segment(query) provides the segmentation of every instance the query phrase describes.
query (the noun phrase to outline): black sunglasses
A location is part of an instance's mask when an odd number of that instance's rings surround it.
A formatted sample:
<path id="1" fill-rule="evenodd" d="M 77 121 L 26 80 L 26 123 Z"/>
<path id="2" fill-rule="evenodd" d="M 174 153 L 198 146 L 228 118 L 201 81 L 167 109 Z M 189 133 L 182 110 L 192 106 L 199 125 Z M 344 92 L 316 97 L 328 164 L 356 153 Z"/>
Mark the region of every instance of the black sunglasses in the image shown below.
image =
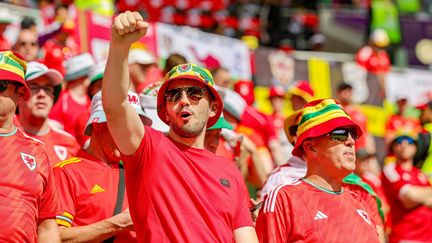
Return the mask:
<path id="1" fill-rule="evenodd" d="M 3 92 L 7 90 L 8 86 L 9 85 L 13 85 L 17 87 L 19 87 L 22 85 L 20 84 L 12 81 L 6 80 L 0 80 L 0 92 Z"/>
<path id="2" fill-rule="evenodd" d="M 334 130 L 326 135 L 327 136 L 329 136 L 332 140 L 342 142 L 344 142 L 348 140 L 350 134 L 354 141 L 357 141 L 358 139 L 358 135 L 355 129 L 351 128 L 342 128 Z"/>
<path id="3" fill-rule="evenodd" d="M 186 95 L 190 101 L 192 101 L 196 102 L 202 99 L 207 91 L 205 88 L 202 88 L 193 86 L 193 87 L 178 88 L 167 90 L 165 92 L 165 96 L 168 102 L 176 102 L 181 99 L 183 92 L 184 90 L 186 94 Z"/>

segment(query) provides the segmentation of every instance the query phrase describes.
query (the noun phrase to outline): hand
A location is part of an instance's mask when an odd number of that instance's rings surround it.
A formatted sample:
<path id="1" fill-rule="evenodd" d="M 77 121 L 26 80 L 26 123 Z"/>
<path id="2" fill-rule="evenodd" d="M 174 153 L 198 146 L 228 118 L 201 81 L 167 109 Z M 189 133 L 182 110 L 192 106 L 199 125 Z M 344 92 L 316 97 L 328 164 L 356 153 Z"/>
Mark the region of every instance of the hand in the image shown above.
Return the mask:
<path id="1" fill-rule="evenodd" d="M 110 218 L 109 221 L 120 228 L 121 228 L 124 230 L 130 231 L 134 229 L 133 223 L 130 216 L 129 209 L 129 208 L 124 211 Z"/>
<path id="2" fill-rule="evenodd" d="M 138 12 L 133 12 L 127 11 L 115 17 L 114 22 L 111 29 L 111 42 L 113 46 L 119 47 L 123 46 L 129 48 L 131 44 L 137 41 L 143 37 L 147 33 L 148 27 L 148 23 L 144 21 L 142 17 Z"/>

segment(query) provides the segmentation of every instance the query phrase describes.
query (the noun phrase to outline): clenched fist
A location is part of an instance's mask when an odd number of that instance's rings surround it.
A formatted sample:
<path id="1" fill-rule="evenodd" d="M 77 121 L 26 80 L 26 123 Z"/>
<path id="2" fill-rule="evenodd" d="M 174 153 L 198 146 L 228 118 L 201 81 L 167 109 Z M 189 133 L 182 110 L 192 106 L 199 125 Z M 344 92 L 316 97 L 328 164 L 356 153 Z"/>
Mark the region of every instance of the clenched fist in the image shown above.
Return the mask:
<path id="1" fill-rule="evenodd" d="M 129 48 L 130 45 L 135 42 L 142 38 L 146 34 L 148 27 L 148 23 L 144 21 L 142 17 L 138 12 L 133 12 L 127 11 L 115 17 L 114 22 L 111 29 L 111 42 L 114 46 L 119 47 L 124 47 Z"/>

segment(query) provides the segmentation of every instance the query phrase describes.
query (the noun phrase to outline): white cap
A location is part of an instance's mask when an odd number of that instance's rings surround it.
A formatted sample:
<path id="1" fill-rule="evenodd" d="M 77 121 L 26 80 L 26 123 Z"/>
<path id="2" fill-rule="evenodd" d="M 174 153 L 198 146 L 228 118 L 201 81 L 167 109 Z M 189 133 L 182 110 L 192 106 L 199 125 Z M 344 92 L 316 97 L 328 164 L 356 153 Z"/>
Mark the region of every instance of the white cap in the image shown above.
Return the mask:
<path id="1" fill-rule="evenodd" d="M 105 61 L 98 63 L 93 66 L 89 71 L 88 78 L 89 76 L 90 82 L 91 83 L 92 83 L 97 80 L 103 78 L 104 70 L 105 72 L 106 61 Z"/>
<path id="2" fill-rule="evenodd" d="M 142 49 L 133 49 L 129 52 L 128 63 L 130 64 L 139 63 L 137 64 L 142 64 L 146 65 L 156 63 L 156 59 L 151 53 L 146 50 Z"/>
<path id="3" fill-rule="evenodd" d="M 228 112 L 238 120 L 240 120 L 241 117 L 245 110 L 247 106 L 247 104 L 245 100 L 236 92 L 227 88 L 216 86 L 216 89 L 222 98 L 224 105 L 224 110 Z"/>
<path id="4" fill-rule="evenodd" d="M 105 111 L 104 113 L 102 102 L 102 93 L 100 90 L 93 98 L 91 104 L 91 113 L 90 117 L 87 122 L 84 132 L 84 134 L 91 136 L 92 128 L 92 123 L 103 123 L 107 121 Z M 128 103 L 132 106 L 141 117 L 144 125 L 150 126 L 152 124 L 152 120 L 143 109 L 140 104 L 139 96 L 135 93 L 130 91 L 129 90 L 127 98 Z"/>
<path id="5" fill-rule="evenodd" d="M 44 64 L 34 61 L 33 62 L 29 62 L 27 65 L 27 71 L 25 77 L 25 78 L 27 82 L 33 80 L 42 76 L 45 75 L 51 80 L 53 86 L 55 86 L 60 85 L 63 79 L 62 75 L 58 71 L 54 69 L 50 69 Z"/>
<path id="6" fill-rule="evenodd" d="M 64 76 L 65 81 L 69 81 L 77 79 L 88 75 L 90 69 L 94 64 L 95 66 L 95 62 L 93 58 L 90 53 L 85 52 L 76 56 L 71 57 L 70 59 L 66 60 L 65 65 L 66 73 L 65 78 Z"/>

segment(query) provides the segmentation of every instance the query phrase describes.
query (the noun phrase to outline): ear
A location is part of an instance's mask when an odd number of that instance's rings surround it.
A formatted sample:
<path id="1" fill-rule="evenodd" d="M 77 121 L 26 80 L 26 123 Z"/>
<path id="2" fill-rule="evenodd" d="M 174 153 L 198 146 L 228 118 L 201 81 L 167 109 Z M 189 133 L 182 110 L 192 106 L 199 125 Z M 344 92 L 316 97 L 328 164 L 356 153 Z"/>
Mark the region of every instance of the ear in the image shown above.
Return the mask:
<path id="1" fill-rule="evenodd" d="M 210 105 L 210 117 L 214 117 L 217 113 L 219 107 L 219 103 L 217 102 L 212 102 Z"/>
<path id="2" fill-rule="evenodd" d="M 19 87 L 16 93 L 17 93 L 18 98 L 18 102 L 22 102 L 24 101 L 25 93 L 26 95 L 26 90 L 24 86 L 20 86 L 22 87 Z"/>
<path id="3" fill-rule="evenodd" d="M 316 153 L 316 149 L 314 143 L 312 141 L 308 140 L 306 140 L 302 145 L 302 147 L 305 153 L 309 153 L 312 154 Z"/>

